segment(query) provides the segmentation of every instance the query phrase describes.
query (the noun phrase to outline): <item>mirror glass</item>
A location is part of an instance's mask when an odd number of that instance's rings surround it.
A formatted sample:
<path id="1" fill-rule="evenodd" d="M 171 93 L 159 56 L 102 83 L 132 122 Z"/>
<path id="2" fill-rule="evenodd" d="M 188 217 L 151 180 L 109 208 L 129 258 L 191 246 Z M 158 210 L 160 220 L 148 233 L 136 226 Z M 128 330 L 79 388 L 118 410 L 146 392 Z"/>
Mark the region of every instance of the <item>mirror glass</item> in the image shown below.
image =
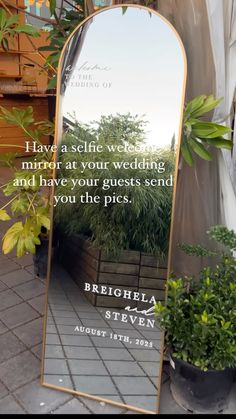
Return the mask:
<path id="1" fill-rule="evenodd" d="M 45 348 L 43 363 L 43 385 L 76 391 L 81 394 L 147 411 L 156 411 L 159 391 L 162 357 L 162 334 L 155 321 L 154 305 L 157 301 L 164 300 L 174 185 L 176 180 L 175 168 L 178 160 L 178 147 L 185 79 L 185 59 L 180 40 L 171 26 L 157 14 L 144 7 L 133 6 L 127 7 L 118 6 L 103 10 L 90 17 L 76 30 L 65 48 L 60 62 L 56 128 L 56 169 L 54 181 L 52 248 L 50 252 L 51 271 L 48 280 L 48 295 L 44 342 Z"/>

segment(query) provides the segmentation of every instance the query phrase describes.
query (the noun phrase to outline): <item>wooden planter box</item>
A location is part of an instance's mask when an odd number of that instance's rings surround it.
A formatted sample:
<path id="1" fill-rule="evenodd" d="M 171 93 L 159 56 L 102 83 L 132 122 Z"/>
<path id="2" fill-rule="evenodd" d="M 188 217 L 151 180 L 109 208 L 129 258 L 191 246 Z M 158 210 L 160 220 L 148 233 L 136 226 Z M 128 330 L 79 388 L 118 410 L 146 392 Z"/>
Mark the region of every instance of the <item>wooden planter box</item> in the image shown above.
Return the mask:
<path id="1" fill-rule="evenodd" d="M 60 249 L 60 261 L 81 289 L 84 290 L 84 283 L 104 285 L 108 287 L 118 288 L 130 290 L 145 294 L 149 297 L 155 296 L 156 300 L 164 301 L 165 295 L 165 286 L 167 274 L 166 262 L 158 263 L 156 256 L 132 250 L 122 251 L 118 259 L 110 258 L 101 251 L 93 247 L 87 239 L 79 235 L 73 235 L 75 236 L 65 237 L 61 240 Z M 90 300 L 93 305 L 101 307 L 108 307 L 123 308 L 129 305 L 133 307 L 145 308 L 146 307 L 150 308 L 150 304 L 141 303 L 136 301 L 104 295 L 94 294 L 90 292 L 85 292 L 86 297 Z"/>

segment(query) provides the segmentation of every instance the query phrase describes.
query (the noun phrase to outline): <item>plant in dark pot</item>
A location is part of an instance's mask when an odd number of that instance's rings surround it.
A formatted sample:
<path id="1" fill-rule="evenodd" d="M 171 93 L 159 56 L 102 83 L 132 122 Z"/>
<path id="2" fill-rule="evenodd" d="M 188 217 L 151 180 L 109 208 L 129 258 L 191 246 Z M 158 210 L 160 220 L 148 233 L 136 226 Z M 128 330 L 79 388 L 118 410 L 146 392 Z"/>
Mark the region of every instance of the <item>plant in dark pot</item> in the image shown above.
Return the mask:
<path id="1" fill-rule="evenodd" d="M 224 252 L 215 268 L 205 267 L 200 273 L 200 277 L 198 281 L 192 278 L 168 279 L 168 295 L 166 304 L 158 303 L 155 307 L 156 317 L 158 322 L 165 332 L 165 340 L 170 358 L 170 367 L 171 389 L 173 397 L 182 407 L 195 413 L 218 413 L 224 410 L 227 404 L 227 399 L 235 376 L 236 358 L 236 264 L 233 254 L 236 248 L 236 235 L 234 231 L 229 231 L 225 226 L 215 226 L 209 230 L 209 236 L 230 249 L 230 252 Z M 192 255 L 204 256 L 217 255 L 217 252 L 211 252 L 202 246 L 182 245 L 183 250 Z"/>
<path id="2" fill-rule="evenodd" d="M 21 257 L 28 253 L 34 254 L 35 274 L 42 277 L 46 277 L 47 265 L 48 241 L 50 226 L 50 191 L 48 187 L 42 188 L 40 181 L 41 175 L 45 180 L 51 176 L 50 163 L 52 159 L 52 153 L 43 151 L 31 157 L 24 157 L 23 161 L 16 158 L 19 154 L 10 153 L 6 154 L 0 154 L 0 161 L 4 164 L 8 166 L 12 174 L 10 178 L 1 188 L 4 196 L 7 198 L 4 204 L 0 209 L 0 220 L 6 222 L 8 227 L 3 238 L 2 250 L 5 255 L 16 249 L 16 257 Z M 45 136 L 52 134 L 53 127 L 50 122 L 44 121 L 37 123 L 34 120 L 32 106 L 25 109 L 12 108 L 11 112 L 1 106 L 0 118 L 11 124 L 21 128 L 26 136 L 29 138 L 29 144 L 35 142 L 38 146 L 43 144 L 40 140 Z M 1 147 L 8 147 L 8 144 L 1 144 Z M 24 145 L 16 147 L 25 149 Z"/>

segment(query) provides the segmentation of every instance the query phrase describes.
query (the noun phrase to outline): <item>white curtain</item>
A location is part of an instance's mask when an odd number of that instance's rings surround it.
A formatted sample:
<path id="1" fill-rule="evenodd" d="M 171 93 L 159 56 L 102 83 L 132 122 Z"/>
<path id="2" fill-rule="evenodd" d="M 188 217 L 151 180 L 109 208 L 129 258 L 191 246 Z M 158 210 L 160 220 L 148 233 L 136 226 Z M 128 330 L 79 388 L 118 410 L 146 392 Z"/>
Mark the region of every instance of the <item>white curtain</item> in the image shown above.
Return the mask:
<path id="1" fill-rule="evenodd" d="M 174 25 L 181 37 L 187 53 L 188 69 L 187 94 L 186 100 L 190 100 L 194 97 L 201 94 L 214 94 L 218 97 L 225 96 L 220 108 L 212 115 L 215 121 L 223 121 L 231 108 L 236 76 L 235 63 L 235 55 L 232 48 L 235 42 L 235 0 L 158 0 L 158 10 Z M 212 246 L 207 237 L 206 231 L 211 225 L 224 224 L 236 230 L 236 201 L 228 168 L 225 161 L 233 162 L 231 151 L 226 151 L 224 159 L 221 152 L 214 152 L 214 160 L 210 163 L 197 158 L 194 168 L 189 168 L 184 162 L 181 168 L 178 181 L 174 231 L 172 267 L 175 272 L 181 274 L 197 274 L 201 268 L 203 261 L 196 258 L 185 256 L 178 248 L 178 243 L 200 243 Z M 211 260 L 204 260 L 204 264 L 210 264 Z"/>
<path id="2" fill-rule="evenodd" d="M 217 122 L 224 122 L 231 126 L 234 116 L 234 111 L 233 102 L 236 84 L 236 0 L 206 0 L 210 32 L 211 43 L 216 71 L 216 96 L 219 97 L 223 96 L 224 98 L 214 113 L 213 120 Z M 219 157 L 220 179 L 223 193 L 222 202 L 222 209 L 225 213 L 225 219 L 226 225 L 236 231 L 236 142 L 232 153 L 223 151 Z M 236 138 L 234 132 L 234 140 Z"/>

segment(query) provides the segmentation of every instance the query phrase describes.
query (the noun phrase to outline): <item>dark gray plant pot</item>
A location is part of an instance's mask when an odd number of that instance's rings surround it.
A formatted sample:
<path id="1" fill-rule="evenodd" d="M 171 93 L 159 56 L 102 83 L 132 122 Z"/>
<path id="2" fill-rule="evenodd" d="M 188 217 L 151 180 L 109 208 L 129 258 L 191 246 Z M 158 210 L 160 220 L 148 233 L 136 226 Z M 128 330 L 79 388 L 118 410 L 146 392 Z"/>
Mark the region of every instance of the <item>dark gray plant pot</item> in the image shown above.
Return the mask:
<path id="1" fill-rule="evenodd" d="M 220 413 L 227 407 L 227 401 L 233 382 L 235 373 L 233 369 L 217 370 L 213 370 L 203 371 L 199 368 L 179 359 L 172 357 L 170 360 L 170 367 L 171 389 L 173 397 L 178 404 L 186 410 L 196 413 L 207 413 L 205 414 Z"/>

